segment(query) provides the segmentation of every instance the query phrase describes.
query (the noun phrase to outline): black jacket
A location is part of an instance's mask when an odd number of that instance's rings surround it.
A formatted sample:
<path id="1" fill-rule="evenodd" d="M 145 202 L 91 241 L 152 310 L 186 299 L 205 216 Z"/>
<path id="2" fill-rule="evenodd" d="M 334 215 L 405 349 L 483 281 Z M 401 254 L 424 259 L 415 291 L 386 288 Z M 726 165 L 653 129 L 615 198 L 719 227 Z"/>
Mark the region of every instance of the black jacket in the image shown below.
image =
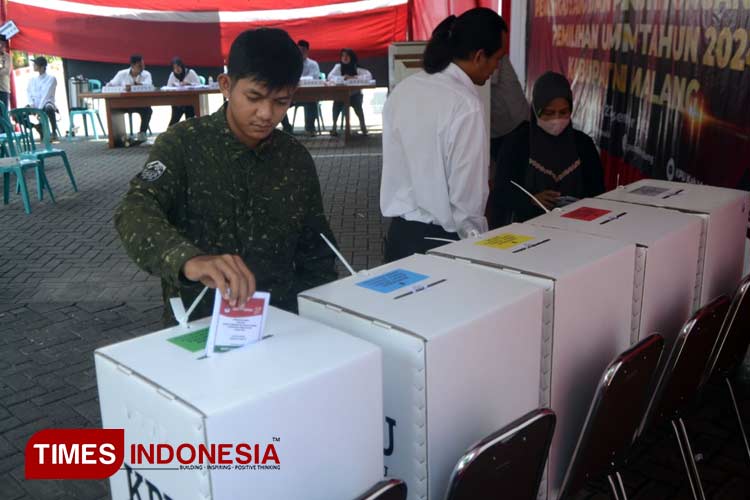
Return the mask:
<path id="1" fill-rule="evenodd" d="M 529 122 L 525 122 L 505 138 L 497 157 L 497 171 L 495 182 L 494 204 L 493 208 L 496 214 L 502 214 L 501 219 L 505 222 L 522 222 L 544 213 L 525 193 L 510 183 L 511 179 L 528 190 L 524 184 L 526 176 L 525 172 L 529 167 Z M 592 139 L 584 133 L 578 130 L 574 130 L 576 146 L 583 171 L 583 197 L 594 197 L 604 192 L 604 178 L 603 169 L 599 155 Z M 561 195 L 572 195 L 562 191 Z"/>

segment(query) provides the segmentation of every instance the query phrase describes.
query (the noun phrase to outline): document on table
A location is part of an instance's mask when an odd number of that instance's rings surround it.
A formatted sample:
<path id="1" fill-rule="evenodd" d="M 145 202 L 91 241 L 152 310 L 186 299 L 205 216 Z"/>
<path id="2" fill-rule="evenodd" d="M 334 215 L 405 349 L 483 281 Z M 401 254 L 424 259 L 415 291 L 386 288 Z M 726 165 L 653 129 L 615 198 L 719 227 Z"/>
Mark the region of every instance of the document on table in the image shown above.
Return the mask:
<path id="1" fill-rule="evenodd" d="M 214 308 L 206 345 L 206 355 L 211 356 L 216 353 L 238 348 L 257 342 L 262 338 L 270 300 L 270 292 L 257 292 L 244 304 L 232 308 L 217 288 L 215 294 Z"/>

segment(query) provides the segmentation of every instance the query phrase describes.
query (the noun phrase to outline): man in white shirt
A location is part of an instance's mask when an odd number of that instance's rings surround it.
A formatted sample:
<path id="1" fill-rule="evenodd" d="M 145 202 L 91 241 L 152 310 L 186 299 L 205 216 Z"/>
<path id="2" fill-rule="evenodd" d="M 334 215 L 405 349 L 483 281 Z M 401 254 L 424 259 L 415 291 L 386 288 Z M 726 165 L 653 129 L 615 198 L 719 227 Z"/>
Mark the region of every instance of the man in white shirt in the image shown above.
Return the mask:
<path id="1" fill-rule="evenodd" d="M 508 27 L 499 15 L 488 8 L 474 8 L 459 16 L 449 16 L 434 30 L 424 55 L 424 70 L 405 79 L 396 86 L 386 102 L 383 113 L 383 164 L 380 195 L 380 204 L 383 215 L 392 218 L 386 241 L 385 260 L 389 262 L 417 253 L 421 253 L 445 243 L 425 238 L 455 239 L 471 237 L 487 230 L 487 221 L 484 216 L 488 194 L 489 158 L 489 144 L 478 87 L 489 79 L 506 51 L 502 38 Z"/>
<path id="2" fill-rule="evenodd" d="M 48 62 L 45 57 L 38 57 L 33 60 L 33 70 L 40 74 L 30 80 L 27 89 L 28 99 L 28 103 L 30 107 L 42 110 L 46 113 L 49 119 L 50 127 L 52 136 L 52 140 L 57 140 L 59 134 L 57 125 L 56 114 L 57 110 L 55 104 L 56 78 L 46 72 Z"/>
<path id="3" fill-rule="evenodd" d="M 130 91 L 130 86 L 137 85 L 153 86 L 151 73 L 145 70 L 145 63 L 142 56 L 135 54 L 130 57 L 130 67 L 119 71 L 111 81 L 107 83 L 107 86 L 121 86 L 125 87 L 126 91 Z M 145 141 L 151 117 L 153 112 L 151 107 L 144 107 L 140 108 L 131 108 L 119 110 L 117 112 L 136 113 L 140 115 L 141 121 L 140 130 L 138 134 L 138 140 Z"/>
<path id="4" fill-rule="evenodd" d="M 320 79 L 320 71 L 319 64 L 315 61 L 308 57 L 310 46 L 309 42 L 305 40 L 299 40 L 297 44 L 303 57 L 303 71 L 301 76 L 316 79 Z M 315 121 L 318 115 L 318 102 L 311 102 L 309 103 L 299 104 L 304 107 L 305 123 L 305 131 L 308 136 L 313 136 L 316 134 L 315 127 Z M 282 119 L 282 127 L 286 132 L 291 133 L 293 128 L 286 116 Z"/>

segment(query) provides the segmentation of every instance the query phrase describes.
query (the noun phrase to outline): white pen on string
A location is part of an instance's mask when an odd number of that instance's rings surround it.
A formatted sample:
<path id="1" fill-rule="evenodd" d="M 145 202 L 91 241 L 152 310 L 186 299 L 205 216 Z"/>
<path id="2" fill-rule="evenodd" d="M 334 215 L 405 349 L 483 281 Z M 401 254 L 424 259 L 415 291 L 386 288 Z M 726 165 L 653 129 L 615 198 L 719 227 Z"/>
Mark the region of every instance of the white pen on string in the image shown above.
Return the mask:
<path id="1" fill-rule="evenodd" d="M 550 210 L 546 208 L 543 204 L 536 199 L 537 198 L 520 185 L 514 181 L 509 181 L 534 201 L 537 205 L 543 209 L 545 213 L 549 213 L 551 211 Z"/>
<path id="2" fill-rule="evenodd" d="M 438 241 L 450 243 L 454 243 L 457 241 L 451 239 L 435 237 L 425 237 L 422 239 L 429 240 Z"/>
<path id="3" fill-rule="evenodd" d="M 186 313 L 186 318 L 189 318 L 191 314 L 197 306 L 198 304 L 205 295 L 209 288 L 210 287 L 206 286 L 203 289 L 193 302 L 189 308 Z"/>
<path id="4" fill-rule="evenodd" d="M 347 269 L 351 275 L 356 275 L 357 273 L 343 256 L 338 250 L 327 238 L 324 234 L 320 233 L 321 237 Z"/>

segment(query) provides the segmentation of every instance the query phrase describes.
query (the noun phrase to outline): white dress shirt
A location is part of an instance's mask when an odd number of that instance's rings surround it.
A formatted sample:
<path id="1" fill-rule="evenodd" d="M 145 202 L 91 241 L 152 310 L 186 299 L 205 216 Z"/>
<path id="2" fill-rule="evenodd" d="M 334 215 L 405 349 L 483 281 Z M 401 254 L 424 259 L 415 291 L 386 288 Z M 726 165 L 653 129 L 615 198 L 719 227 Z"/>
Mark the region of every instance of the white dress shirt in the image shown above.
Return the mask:
<path id="1" fill-rule="evenodd" d="M 153 85 L 151 73 L 145 70 L 144 70 L 136 77 L 134 79 L 130 72 L 130 68 L 126 68 L 118 72 L 112 80 L 106 84 L 109 86 L 142 85 Z"/>
<path id="2" fill-rule="evenodd" d="M 46 104 L 50 103 L 54 106 L 55 101 L 56 79 L 55 77 L 45 72 L 40 74 L 29 81 L 27 89 L 28 99 L 28 103 L 32 108 L 43 109 Z"/>
<path id="3" fill-rule="evenodd" d="M 168 79 L 167 86 L 174 87 L 182 86 L 180 84 L 191 85 L 200 85 L 200 79 L 196 72 L 192 69 L 188 69 L 184 78 L 181 82 L 174 73 L 175 72 L 171 72 Z"/>
<path id="4" fill-rule="evenodd" d="M 492 138 L 504 136 L 512 131 L 523 122 L 529 120 L 530 105 L 527 100 L 517 75 L 507 55 L 501 59 L 498 67 L 491 79 L 491 130 L 490 134 Z"/>
<path id="5" fill-rule="evenodd" d="M 314 79 L 320 79 L 320 71 L 319 64 L 313 60 L 309 58 L 304 59 L 303 64 L 303 68 L 302 77 L 311 77 Z"/>
<path id="6" fill-rule="evenodd" d="M 461 68 L 452 63 L 443 71 L 432 75 L 422 71 L 403 80 L 393 91 L 385 103 L 383 114 L 383 164 L 380 197 L 381 212 L 387 217 L 402 217 L 407 220 L 438 224 L 447 232 L 457 232 L 462 239 L 474 232 L 482 233 L 488 229 L 484 214 L 488 196 L 489 146 L 482 103 L 479 97 L 478 88 Z"/>
<path id="7" fill-rule="evenodd" d="M 362 80 L 373 80 L 372 75 L 370 71 L 366 69 L 357 66 L 357 79 Z M 328 75 L 327 79 L 332 80 L 336 78 L 343 78 L 343 75 L 341 73 L 341 64 L 337 63 Z"/>

